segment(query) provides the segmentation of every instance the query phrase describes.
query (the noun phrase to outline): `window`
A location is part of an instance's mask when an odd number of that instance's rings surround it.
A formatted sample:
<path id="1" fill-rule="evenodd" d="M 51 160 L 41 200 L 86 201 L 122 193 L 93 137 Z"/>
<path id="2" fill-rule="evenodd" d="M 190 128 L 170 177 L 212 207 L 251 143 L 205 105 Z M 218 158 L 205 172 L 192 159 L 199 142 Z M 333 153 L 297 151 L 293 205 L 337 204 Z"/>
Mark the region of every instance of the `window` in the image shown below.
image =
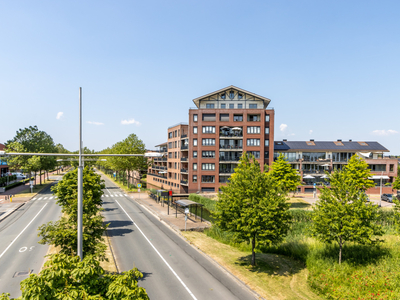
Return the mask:
<path id="1" fill-rule="evenodd" d="M 265 122 L 269 122 L 270 121 L 270 117 L 271 116 L 267 115 L 265 117 Z"/>
<path id="2" fill-rule="evenodd" d="M 257 104 L 249 104 L 249 108 L 252 109 L 257 109 Z"/>
<path id="3" fill-rule="evenodd" d="M 174 169 L 177 169 L 177 163 L 175 161 L 174 165 Z"/>
<path id="4" fill-rule="evenodd" d="M 221 104 L 221 109 L 225 109 L 226 108 L 226 104 Z"/>
<path id="5" fill-rule="evenodd" d="M 251 114 L 247 115 L 247 121 L 260 121 L 260 116 L 259 114 L 255 115 L 254 114 Z"/>
<path id="6" fill-rule="evenodd" d="M 201 192 L 215 192 L 215 188 L 211 187 L 213 188 L 209 187 L 202 187 L 201 190 Z"/>
<path id="7" fill-rule="evenodd" d="M 193 151 L 193 157 L 196 158 L 197 158 L 197 151 Z"/>
<path id="8" fill-rule="evenodd" d="M 232 109 L 234 109 L 234 104 L 229 104 L 229 108 Z"/>
<path id="9" fill-rule="evenodd" d="M 205 121 L 216 121 L 215 114 L 202 114 L 202 120 Z"/>
<path id="10" fill-rule="evenodd" d="M 234 121 L 243 121 L 243 115 L 234 115 L 233 120 Z"/>
<path id="11" fill-rule="evenodd" d="M 247 146 L 260 146 L 260 139 L 247 139 Z"/>
<path id="12" fill-rule="evenodd" d="M 193 116 L 193 121 L 196 122 L 197 122 L 197 118 L 198 116 L 199 115 L 195 114 Z"/>
<path id="13" fill-rule="evenodd" d="M 258 151 L 248 151 L 247 153 L 251 154 L 257 159 L 261 158 L 260 157 L 260 152 Z"/>
<path id="14" fill-rule="evenodd" d="M 215 156 L 215 151 L 202 151 L 202 157 L 205 158 L 214 158 Z"/>
<path id="15" fill-rule="evenodd" d="M 213 163 L 203 163 L 202 166 L 202 170 L 215 170 L 215 164 Z"/>
<path id="16" fill-rule="evenodd" d="M 265 134 L 269 134 L 269 127 L 266 127 L 265 130 Z"/>
<path id="17" fill-rule="evenodd" d="M 229 121 L 229 114 L 220 114 L 220 121 Z"/>
<path id="18" fill-rule="evenodd" d="M 177 148 L 177 141 L 175 141 L 175 147 L 173 148 Z"/>
<path id="19" fill-rule="evenodd" d="M 168 138 L 172 138 L 172 132 L 169 132 L 168 137 Z"/>
<path id="20" fill-rule="evenodd" d="M 269 140 L 267 138 L 265 141 L 265 146 L 269 146 Z"/>
<path id="21" fill-rule="evenodd" d="M 390 164 L 390 172 L 393 172 L 394 170 L 394 164 Z"/>
<path id="22" fill-rule="evenodd" d="M 258 126 L 248 126 L 247 129 L 247 133 L 250 134 L 259 134 L 260 132 L 260 127 Z"/>
<path id="23" fill-rule="evenodd" d="M 202 139 L 202 145 L 205 146 L 211 146 L 215 145 L 215 139 Z"/>
<path id="24" fill-rule="evenodd" d="M 214 183 L 215 181 L 215 176 L 205 175 L 203 175 L 202 178 L 202 182 L 205 183 Z"/>
<path id="25" fill-rule="evenodd" d="M 224 93 L 223 94 L 222 93 L 220 97 L 222 98 L 220 99 L 226 99 L 226 94 Z"/>
<path id="26" fill-rule="evenodd" d="M 242 99 L 243 97 L 244 96 L 240 93 L 238 93 L 238 99 Z"/>
<path id="27" fill-rule="evenodd" d="M 178 136 L 180 136 L 180 129 L 178 129 Z"/>
<path id="28" fill-rule="evenodd" d="M 206 104 L 206 108 L 211 109 L 215 108 L 214 107 L 214 104 Z"/>
<path id="29" fill-rule="evenodd" d="M 193 146 L 197 146 L 197 139 L 193 139 Z"/>
<path id="30" fill-rule="evenodd" d="M 177 137 L 177 130 L 175 130 L 175 137 Z"/>
<path id="31" fill-rule="evenodd" d="M 197 126 L 196 126 L 194 127 L 193 128 L 193 134 L 197 134 Z"/>
<path id="32" fill-rule="evenodd" d="M 173 148 L 173 143 L 171 142 L 168 143 L 168 147 L 169 149 Z"/>
<path id="33" fill-rule="evenodd" d="M 168 155 L 169 158 L 172 158 L 172 152 L 169 152 Z"/>
<path id="34" fill-rule="evenodd" d="M 177 174 L 175 172 L 174 174 L 174 178 L 176 181 L 177 177 Z"/>
<path id="35" fill-rule="evenodd" d="M 205 133 L 211 133 L 211 134 L 215 133 L 215 126 L 203 126 L 202 128 L 202 132 Z"/>
<path id="36" fill-rule="evenodd" d="M 243 108 L 243 104 L 238 104 L 238 109 L 242 109 Z"/>
<path id="37" fill-rule="evenodd" d="M 174 152 L 174 156 L 176 160 L 177 157 L 177 152 Z"/>
<path id="38" fill-rule="evenodd" d="M 193 163 L 193 170 L 197 170 L 197 163 Z"/>
<path id="39" fill-rule="evenodd" d="M 193 175 L 193 180 L 192 181 L 196 183 L 197 181 L 197 175 Z"/>
<path id="40" fill-rule="evenodd" d="M 269 151 L 265 151 L 264 154 L 264 158 L 267 159 L 269 158 Z"/>
<path id="41" fill-rule="evenodd" d="M 234 91 L 230 91 L 229 94 L 229 98 L 232 99 L 234 98 Z"/>

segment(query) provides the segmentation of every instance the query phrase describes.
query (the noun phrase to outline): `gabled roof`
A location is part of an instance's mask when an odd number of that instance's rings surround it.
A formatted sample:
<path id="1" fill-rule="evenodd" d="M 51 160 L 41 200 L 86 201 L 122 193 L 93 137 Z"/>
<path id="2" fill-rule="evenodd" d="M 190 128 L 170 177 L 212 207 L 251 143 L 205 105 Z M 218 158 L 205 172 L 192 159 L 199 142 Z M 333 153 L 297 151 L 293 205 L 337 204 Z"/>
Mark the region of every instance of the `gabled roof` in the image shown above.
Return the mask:
<path id="1" fill-rule="evenodd" d="M 200 99 L 201 100 L 210 100 L 209 98 L 212 96 L 220 94 L 224 92 L 229 92 L 227 91 L 234 90 L 240 92 L 244 94 L 249 95 L 255 98 L 255 100 L 260 100 L 264 102 L 264 108 L 266 108 L 270 102 L 271 101 L 270 99 L 256 94 L 240 88 L 232 85 L 210 93 L 197 98 L 193 99 L 194 104 L 199 108 Z"/>
<path id="2" fill-rule="evenodd" d="M 311 151 L 309 152 L 318 151 L 328 151 L 339 152 L 344 151 L 367 152 L 377 151 L 380 152 L 389 152 L 389 150 L 384 147 L 379 143 L 370 141 L 366 142 L 348 141 L 342 141 L 341 144 L 336 141 L 314 141 L 314 145 L 312 145 L 306 141 L 275 141 L 274 146 L 274 151 Z"/>

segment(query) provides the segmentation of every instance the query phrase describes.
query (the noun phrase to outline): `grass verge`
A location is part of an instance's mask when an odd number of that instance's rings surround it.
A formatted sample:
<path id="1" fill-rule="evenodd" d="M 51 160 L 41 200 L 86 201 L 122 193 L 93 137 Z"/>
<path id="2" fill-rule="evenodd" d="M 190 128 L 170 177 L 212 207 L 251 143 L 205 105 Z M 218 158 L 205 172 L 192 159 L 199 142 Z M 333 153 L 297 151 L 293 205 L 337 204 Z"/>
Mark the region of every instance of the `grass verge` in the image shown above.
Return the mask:
<path id="1" fill-rule="evenodd" d="M 257 264 L 254 268 L 250 266 L 251 252 L 238 249 L 232 246 L 224 244 L 200 232 L 182 232 L 183 235 L 193 244 L 220 264 L 265 299 L 272 299 L 276 300 L 287 299 L 320 299 L 307 285 L 308 272 L 302 263 L 281 255 L 273 254 L 257 253 L 256 258 Z"/>
<path id="2" fill-rule="evenodd" d="M 306 201 L 301 198 L 295 197 L 291 197 L 288 202 L 291 204 L 291 209 L 305 209 L 309 210 L 312 209 L 312 205 Z"/>
<path id="3" fill-rule="evenodd" d="M 31 193 L 31 190 L 29 186 L 26 186 L 28 187 L 14 196 L 17 197 L 32 197 L 54 182 L 53 180 L 45 180 L 41 185 L 39 184 L 35 185 L 33 189 L 33 193 Z"/>

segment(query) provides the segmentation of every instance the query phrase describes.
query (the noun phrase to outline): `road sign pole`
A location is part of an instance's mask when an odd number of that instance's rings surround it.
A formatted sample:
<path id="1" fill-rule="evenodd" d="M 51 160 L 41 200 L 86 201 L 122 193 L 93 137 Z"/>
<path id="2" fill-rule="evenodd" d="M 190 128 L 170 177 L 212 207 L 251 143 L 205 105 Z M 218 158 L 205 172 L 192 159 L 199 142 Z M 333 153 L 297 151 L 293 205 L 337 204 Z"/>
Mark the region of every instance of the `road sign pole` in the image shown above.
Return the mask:
<path id="1" fill-rule="evenodd" d="M 80 86 L 79 91 L 79 156 L 78 179 L 78 203 L 77 207 L 78 215 L 78 225 L 77 254 L 82 261 L 83 258 L 83 177 L 82 154 L 82 89 Z"/>

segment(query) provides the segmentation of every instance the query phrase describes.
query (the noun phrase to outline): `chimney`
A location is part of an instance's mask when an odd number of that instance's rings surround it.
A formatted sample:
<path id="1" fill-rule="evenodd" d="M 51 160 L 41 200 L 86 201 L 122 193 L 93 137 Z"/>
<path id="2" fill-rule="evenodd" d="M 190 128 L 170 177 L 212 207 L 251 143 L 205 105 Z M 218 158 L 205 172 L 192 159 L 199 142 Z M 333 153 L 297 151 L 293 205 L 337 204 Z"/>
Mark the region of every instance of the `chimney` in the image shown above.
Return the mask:
<path id="1" fill-rule="evenodd" d="M 339 139 L 336 141 L 341 142 L 342 142 L 342 139 Z"/>
<path id="2" fill-rule="evenodd" d="M 310 141 L 314 142 L 314 139 L 310 139 Z"/>
<path id="3" fill-rule="evenodd" d="M 283 139 L 284 142 L 288 141 L 286 140 L 288 139 Z"/>
<path id="4" fill-rule="evenodd" d="M 349 142 L 352 142 L 352 139 L 349 139 Z"/>

